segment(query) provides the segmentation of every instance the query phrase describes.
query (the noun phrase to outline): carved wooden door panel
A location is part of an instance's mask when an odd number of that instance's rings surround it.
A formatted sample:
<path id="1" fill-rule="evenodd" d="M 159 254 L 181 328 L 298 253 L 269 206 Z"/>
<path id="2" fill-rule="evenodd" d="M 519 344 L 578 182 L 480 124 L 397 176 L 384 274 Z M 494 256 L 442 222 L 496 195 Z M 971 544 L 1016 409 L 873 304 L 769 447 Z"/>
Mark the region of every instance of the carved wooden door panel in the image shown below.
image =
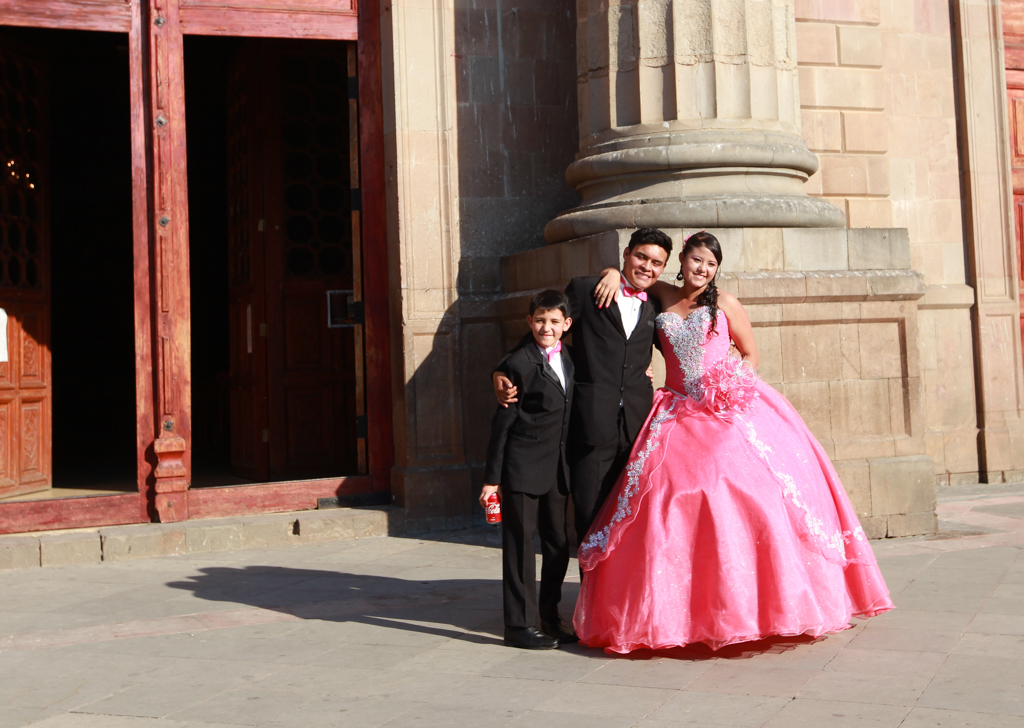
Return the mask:
<path id="1" fill-rule="evenodd" d="M 265 442 L 268 477 L 275 480 L 337 476 L 365 472 L 364 434 L 360 432 L 362 361 L 361 330 L 354 317 L 361 292 L 354 270 L 358 270 L 352 206 L 352 177 L 347 66 L 349 51 L 345 43 L 309 45 L 276 41 L 253 41 L 247 66 L 253 88 L 260 88 L 259 108 L 248 111 L 247 116 L 259 115 L 259 153 L 248 152 L 250 170 L 261 170 L 262 203 L 255 224 L 259 233 L 251 237 L 253 258 L 262 258 L 262 272 L 253 267 L 252 315 L 253 336 L 265 346 L 266 426 L 258 446 Z M 262 274 L 262 292 L 255 281 Z"/>
<path id="2" fill-rule="evenodd" d="M 1013 173 L 1013 192 L 1019 287 L 1022 310 L 1024 310 L 1024 75 L 1019 72 L 1014 73 L 1008 72 L 1009 85 L 1008 90 L 1008 114 L 1010 125 L 1009 133 Z M 1022 316 L 1021 330 L 1022 342 L 1024 344 L 1024 316 Z"/>
<path id="3" fill-rule="evenodd" d="M 52 485 L 51 452 L 51 397 L 49 243 L 47 151 L 46 76 L 42 62 L 0 46 L 0 232 L 0 355 L 0 497 L 45 490 Z"/>
<path id="4" fill-rule="evenodd" d="M 254 480 L 265 480 L 269 477 L 267 408 L 265 299 L 263 295 L 264 281 L 263 165 L 262 88 L 253 81 L 258 78 L 260 59 L 253 44 L 243 49 L 229 71 L 228 86 L 228 203 L 229 255 L 231 457 L 233 473 Z"/>

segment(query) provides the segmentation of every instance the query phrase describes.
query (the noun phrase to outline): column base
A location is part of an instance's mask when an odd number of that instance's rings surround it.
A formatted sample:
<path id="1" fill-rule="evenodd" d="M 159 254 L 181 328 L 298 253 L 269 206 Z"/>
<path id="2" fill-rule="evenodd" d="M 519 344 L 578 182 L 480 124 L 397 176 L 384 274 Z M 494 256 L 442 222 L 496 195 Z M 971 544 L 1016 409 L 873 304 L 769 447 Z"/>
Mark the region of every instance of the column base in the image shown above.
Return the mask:
<path id="1" fill-rule="evenodd" d="M 844 212 L 825 200 L 802 195 L 776 195 L 758 194 L 740 195 L 724 194 L 696 197 L 682 197 L 615 202 L 575 208 L 559 215 L 545 227 L 544 235 L 547 243 L 557 243 L 619 229 L 634 229 L 642 227 L 667 228 L 844 228 L 846 223 Z"/>
<path id="2" fill-rule="evenodd" d="M 1016 482 L 1024 481 L 1024 419 L 1012 416 L 1017 413 L 998 413 L 1004 417 L 1003 421 L 984 425 L 979 432 L 979 442 L 982 455 L 981 482 L 991 483 Z"/>

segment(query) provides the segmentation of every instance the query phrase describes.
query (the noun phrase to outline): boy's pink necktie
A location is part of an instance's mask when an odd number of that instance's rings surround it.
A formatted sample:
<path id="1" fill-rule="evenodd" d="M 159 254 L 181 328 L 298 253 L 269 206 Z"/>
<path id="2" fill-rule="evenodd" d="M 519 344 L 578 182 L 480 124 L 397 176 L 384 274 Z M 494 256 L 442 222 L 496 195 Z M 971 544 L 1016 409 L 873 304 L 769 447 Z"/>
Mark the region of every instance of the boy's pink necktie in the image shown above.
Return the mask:
<path id="1" fill-rule="evenodd" d="M 545 354 L 548 362 L 550 363 L 556 355 L 560 353 L 562 345 L 560 340 L 550 351 L 546 351 Z"/>

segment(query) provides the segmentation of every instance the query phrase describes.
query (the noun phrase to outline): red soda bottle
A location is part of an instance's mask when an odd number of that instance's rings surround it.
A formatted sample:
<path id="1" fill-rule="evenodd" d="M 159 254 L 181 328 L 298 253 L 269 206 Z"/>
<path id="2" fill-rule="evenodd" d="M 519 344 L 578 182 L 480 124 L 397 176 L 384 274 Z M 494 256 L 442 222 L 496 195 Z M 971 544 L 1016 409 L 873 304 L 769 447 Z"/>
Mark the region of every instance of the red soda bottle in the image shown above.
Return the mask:
<path id="1" fill-rule="evenodd" d="M 486 502 L 486 522 L 489 524 L 494 524 L 501 523 L 502 519 L 500 500 L 497 493 L 492 493 L 488 498 Z"/>

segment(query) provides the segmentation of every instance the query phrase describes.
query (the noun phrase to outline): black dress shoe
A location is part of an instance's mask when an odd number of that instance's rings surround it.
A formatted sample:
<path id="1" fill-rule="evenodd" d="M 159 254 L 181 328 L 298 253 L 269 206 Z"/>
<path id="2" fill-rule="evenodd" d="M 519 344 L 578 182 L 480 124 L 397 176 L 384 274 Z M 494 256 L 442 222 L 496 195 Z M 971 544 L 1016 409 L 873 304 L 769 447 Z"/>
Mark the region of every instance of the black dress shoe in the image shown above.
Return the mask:
<path id="1" fill-rule="evenodd" d="M 535 627 L 515 628 L 506 627 L 504 635 L 504 645 L 523 649 L 540 650 L 557 649 L 559 642 L 543 633 Z"/>
<path id="2" fill-rule="evenodd" d="M 560 618 L 557 622 L 542 622 L 542 630 L 544 634 L 557 640 L 560 645 L 565 644 L 574 644 L 578 642 L 578 637 L 572 628 L 566 627 Z"/>

